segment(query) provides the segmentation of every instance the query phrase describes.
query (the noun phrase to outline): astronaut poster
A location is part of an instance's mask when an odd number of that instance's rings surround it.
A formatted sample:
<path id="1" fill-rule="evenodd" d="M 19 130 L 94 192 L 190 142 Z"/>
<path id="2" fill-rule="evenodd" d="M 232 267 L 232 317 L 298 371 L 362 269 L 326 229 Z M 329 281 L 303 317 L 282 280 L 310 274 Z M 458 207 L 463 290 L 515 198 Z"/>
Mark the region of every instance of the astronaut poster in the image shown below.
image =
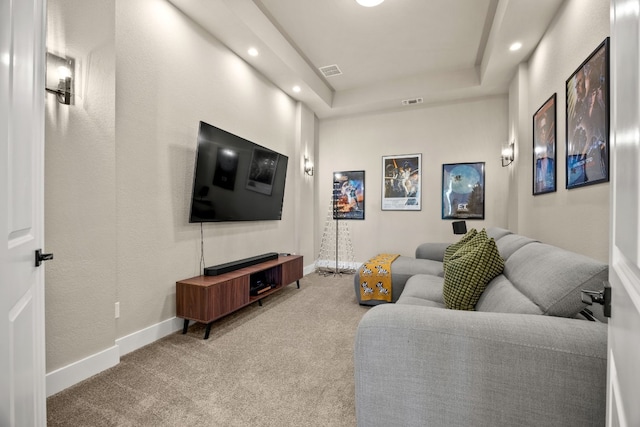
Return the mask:
<path id="1" fill-rule="evenodd" d="M 442 197 L 442 219 L 484 219 L 485 169 L 485 162 L 479 162 L 477 163 L 467 163 L 443 164 Z"/>
<path id="2" fill-rule="evenodd" d="M 608 52 L 609 40 L 608 37 L 574 73 L 566 82 L 566 185 L 567 189 L 609 181 L 609 56 Z"/>
<path id="3" fill-rule="evenodd" d="M 421 154 L 412 154 L 410 155 L 404 155 L 382 156 L 382 163 L 383 179 L 382 186 L 382 210 L 393 210 L 416 211 L 421 210 Z"/>
<path id="4" fill-rule="evenodd" d="M 333 219 L 365 220 L 365 200 L 364 171 L 342 171 L 342 172 L 333 172 Z"/>

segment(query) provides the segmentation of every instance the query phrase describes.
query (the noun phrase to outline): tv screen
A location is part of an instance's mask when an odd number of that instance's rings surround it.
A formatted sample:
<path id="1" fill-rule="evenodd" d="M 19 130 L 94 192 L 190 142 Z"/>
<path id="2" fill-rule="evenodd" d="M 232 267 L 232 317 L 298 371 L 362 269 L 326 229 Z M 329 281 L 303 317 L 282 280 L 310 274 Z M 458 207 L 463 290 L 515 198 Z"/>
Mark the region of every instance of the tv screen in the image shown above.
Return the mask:
<path id="1" fill-rule="evenodd" d="M 204 122 L 200 122 L 199 126 L 193 188 L 189 223 L 203 222 L 281 220 L 288 157 Z"/>

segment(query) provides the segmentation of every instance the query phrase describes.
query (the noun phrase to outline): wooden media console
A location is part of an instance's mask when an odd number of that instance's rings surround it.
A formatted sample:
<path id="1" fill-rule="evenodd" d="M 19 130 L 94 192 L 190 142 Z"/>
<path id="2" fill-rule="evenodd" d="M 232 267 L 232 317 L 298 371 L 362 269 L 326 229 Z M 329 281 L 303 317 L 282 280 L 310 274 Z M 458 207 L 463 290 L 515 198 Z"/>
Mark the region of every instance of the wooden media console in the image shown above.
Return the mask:
<path id="1" fill-rule="evenodd" d="M 207 324 L 204 339 L 208 339 L 213 321 L 255 302 L 261 303 L 261 299 L 274 293 L 295 281 L 300 288 L 299 280 L 303 277 L 303 257 L 299 255 L 287 255 L 271 260 L 215 276 L 199 276 L 176 282 L 176 316 L 184 319 L 183 334 L 186 333 L 190 320 Z M 251 295 L 250 288 L 258 279 L 272 287 L 268 290 L 263 290 L 257 295 Z"/>

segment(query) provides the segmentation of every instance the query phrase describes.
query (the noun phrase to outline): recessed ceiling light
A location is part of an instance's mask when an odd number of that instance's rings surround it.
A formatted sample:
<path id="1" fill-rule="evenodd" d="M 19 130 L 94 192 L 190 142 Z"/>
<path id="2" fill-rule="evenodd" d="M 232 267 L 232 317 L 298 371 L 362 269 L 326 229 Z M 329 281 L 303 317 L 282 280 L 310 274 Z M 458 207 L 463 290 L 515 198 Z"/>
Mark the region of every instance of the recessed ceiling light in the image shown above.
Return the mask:
<path id="1" fill-rule="evenodd" d="M 516 42 L 512 44 L 511 45 L 509 48 L 510 51 L 516 51 L 522 48 L 522 43 L 520 42 Z"/>
<path id="2" fill-rule="evenodd" d="M 378 5 L 382 3 L 385 0 L 356 0 L 358 4 L 359 4 L 366 7 L 373 7 Z"/>
<path id="3" fill-rule="evenodd" d="M 251 56 L 255 56 L 254 57 L 258 55 L 258 51 L 257 49 L 252 47 L 248 50 L 248 54 Z"/>
<path id="4" fill-rule="evenodd" d="M 295 86 L 291 89 L 296 93 L 299 93 L 301 90 L 300 86 Z"/>

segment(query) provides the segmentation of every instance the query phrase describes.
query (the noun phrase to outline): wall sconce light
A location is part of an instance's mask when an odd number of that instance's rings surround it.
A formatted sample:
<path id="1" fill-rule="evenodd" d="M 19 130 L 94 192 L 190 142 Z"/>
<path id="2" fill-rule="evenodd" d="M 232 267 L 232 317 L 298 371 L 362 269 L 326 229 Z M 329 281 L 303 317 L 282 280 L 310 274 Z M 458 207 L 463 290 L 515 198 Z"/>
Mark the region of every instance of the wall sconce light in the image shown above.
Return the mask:
<path id="1" fill-rule="evenodd" d="M 74 58 L 64 58 L 47 52 L 46 75 L 46 81 L 45 90 L 56 95 L 58 102 L 65 105 L 70 105 L 72 98 L 72 90 L 74 78 L 75 62 Z"/>
<path id="2" fill-rule="evenodd" d="M 305 156 L 304 159 L 304 171 L 307 175 L 312 176 L 314 175 L 314 168 L 312 163 L 309 158 Z"/>
<path id="3" fill-rule="evenodd" d="M 501 155 L 502 167 L 505 167 L 511 164 L 514 160 L 514 142 L 510 142 L 502 148 Z"/>

